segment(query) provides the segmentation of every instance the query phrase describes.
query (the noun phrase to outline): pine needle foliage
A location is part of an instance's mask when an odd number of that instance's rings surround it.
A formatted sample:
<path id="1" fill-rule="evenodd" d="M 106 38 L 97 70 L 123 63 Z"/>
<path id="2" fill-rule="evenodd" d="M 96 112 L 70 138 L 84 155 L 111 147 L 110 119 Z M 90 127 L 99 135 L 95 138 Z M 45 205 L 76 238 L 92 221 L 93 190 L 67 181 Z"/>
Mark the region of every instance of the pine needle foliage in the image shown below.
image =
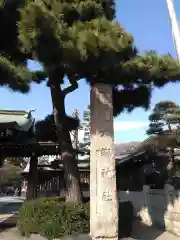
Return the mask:
<path id="1" fill-rule="evenodd" d="M 44 71 L 37 71 L 31 72 L 27 67 L 27 59 L 32 57 L 21 52 L 21 45 L 18 38 L 18 29 L 17 24 L 20 19 L 19 7 L 23 7 L 24 1 L 18 0 L 14 1 L 8 0 L 0 0 L 0 29 L 1 33 L 0 42 L 0 86 L 4 87 L 4 86 L 9 88 L 14 91 L 18 91 L 23 93 L 27 93 L 30 89 L 30 83 L 33 81 L 38 82 L 41 80 L 45 80 L 46 76 L 47 76 Z"/>
<path id="2" fill-rule="evenodd" d="M 164 56 L 159 56 L 156 52 L 152 51 L 142 54 L 138 50 L 134 44 L 134 40 L 131 34 L 127 32 L 115 19 L 115 5 L 113 0 L 86 0 L 82 1 L 78 0 L 25 0 L 25 6 L 20 10 L 21 16 L 19 27 L 20 34 L 19 38 L 22 45 L 23 52 L 28 55 L 29 54 L 42 63 L 47 74 L 55 76 L 59 84 L 62 84 L 66 75 L 71 83 L 79 80 L 85 78 L 90 85 L 97 83 L 111 84 L 113 86 L 114 104 L 114 114 L 117 115 L 125 109 L 130 111 L 137 107 L 141 107 L 148 108 L 150 102 L 152 90 L 154 86 L 161 87 L 170 82 L 177 82 L 180 78 L 180 67 L 177 61 L 168 54 Z"/>

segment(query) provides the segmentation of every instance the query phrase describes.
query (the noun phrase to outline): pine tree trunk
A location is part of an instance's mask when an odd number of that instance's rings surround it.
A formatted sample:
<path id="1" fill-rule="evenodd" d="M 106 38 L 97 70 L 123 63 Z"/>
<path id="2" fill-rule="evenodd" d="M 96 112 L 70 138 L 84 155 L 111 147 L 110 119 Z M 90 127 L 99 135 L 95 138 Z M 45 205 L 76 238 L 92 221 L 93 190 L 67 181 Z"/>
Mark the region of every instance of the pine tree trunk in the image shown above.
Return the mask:
<path id="1" fill-rule="evenodd" d="M 174 176 L 174 175 L 176 171 L 176 166 L 174 154 L 174 148 L 171 148 L 170 151 L 170 155 L 172 163 L 171 175 Z M 172 132 L 172 130 L 171 125 L 172 124 L 168 123 L 168 129 L 171 134 Z"/>
<path id="2" fill-rule="evenodd" d="M 65 97 L 59 85 L 60 84 L 50 84 L 51 94 L 53 106 L 54 120 L 57 128 L 57 132 L 58 140 L 60 144 L 61 154 L 64 170 L 64 176 L 66 188 L 65 197 L 66 197 L 66 201 L 71 202 L 81 203 L 82 201 L 82 196 L 80 188 L 80 176 L 78 167 L 77 162 L 74 155 L 72 144 L 68 127 L 66 123 L 65 102 Z"/>
<path id="3" fill-rule="evenodd" d="M 32 156 L 30 160 L 29 170 L 28 177 L 27 191 L 27 195 L 26 196 L 27 200 L 31 200 L 36 198 L 37 196 L 37 170 L 38 158 L 36 156 Z"/>
<path id="4" fill-rule="evenodd" d="M 101 84 L 97 84 L 92 87 L 91 94 L 91 152 L 90 175 L 90 233 L 93 239 L 116 240 L 118 239 L 118 204 L 117 200 L 116 177 L 115 165 L 114 148 L 114 141 L 113 118 L 112 95 L 112 87 L 109 85 Z"/>

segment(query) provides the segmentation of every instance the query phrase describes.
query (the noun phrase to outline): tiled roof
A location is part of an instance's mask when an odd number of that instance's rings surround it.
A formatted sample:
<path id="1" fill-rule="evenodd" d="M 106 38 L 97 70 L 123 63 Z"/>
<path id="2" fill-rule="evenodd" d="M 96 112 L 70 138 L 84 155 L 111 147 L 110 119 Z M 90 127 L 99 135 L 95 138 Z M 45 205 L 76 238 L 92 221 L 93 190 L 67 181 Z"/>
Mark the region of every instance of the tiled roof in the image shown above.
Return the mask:
<path id="1" fill-rule="evenodd" d="M 121 155 L 129 154 L 130 153 L 136 149 L 140 143 L 141 142 L 127 142 L 129 143 L 125 143 L 115 144 L 115 156 L 117 157 Z"/>
<path id="2" fill-rule="evenodd" d="M 27 111 L 19 110 L 21 111 L 15 110 L 0 110 L 0 126 L 6 125 L 6 127 L 10 126 L 12 128 L 22 131 L 28 131 L 34 122 L 34 117 L 33 119 L 31 112 L 33 111 Z"/>
<path id="3" fill-rule="evenodd" d="M 22 115 L 20 116 L 24 115 L 23 116 L 28 114 L 28 116 L 31 111 L 21 110 L 0 110 L 0 115 Z"/>

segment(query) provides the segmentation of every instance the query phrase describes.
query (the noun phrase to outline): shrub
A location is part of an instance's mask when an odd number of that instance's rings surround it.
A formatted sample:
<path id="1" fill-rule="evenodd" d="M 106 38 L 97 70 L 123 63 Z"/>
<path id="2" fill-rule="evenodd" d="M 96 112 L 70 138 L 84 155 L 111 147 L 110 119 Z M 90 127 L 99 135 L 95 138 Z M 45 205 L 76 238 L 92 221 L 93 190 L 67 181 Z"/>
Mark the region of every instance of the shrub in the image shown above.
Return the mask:
<path id="1" fill-rule="evenodd" d="M 44 198 L 25 202 L 22 207 L 20 211 L 19 218 L 17 225 L 22 235 L 28 236 L 33 233 L 36 233 L 46 237 L 49 239 L 58 238 L 69 235 L 74 235 L 86 233 L 89 233 L 89 203 L 84 204 L 66 203 L 60 198 Z M 119 204 L 119 212 L 120 216 L 119 221 L 119 236 L 126 237 L 130 236 L 132 230 L 133 214 L 133 208 L 131 202 L 123 202 Z"/>
<path id="2" fill-rule="evenodd" d="M 39 199 L 25 202 L 21 208 L 17 225 L 22 235 L 28 236 L 32 233 L 37 233 L 48 238 L 48 239 L 59 238 L 63 236 L 76 234 L 87 233 L 89 232 L 89 204 L 85 204 L 65 203 L 61 199 L 57 198 L 42 198 L 44 199 Z"/>

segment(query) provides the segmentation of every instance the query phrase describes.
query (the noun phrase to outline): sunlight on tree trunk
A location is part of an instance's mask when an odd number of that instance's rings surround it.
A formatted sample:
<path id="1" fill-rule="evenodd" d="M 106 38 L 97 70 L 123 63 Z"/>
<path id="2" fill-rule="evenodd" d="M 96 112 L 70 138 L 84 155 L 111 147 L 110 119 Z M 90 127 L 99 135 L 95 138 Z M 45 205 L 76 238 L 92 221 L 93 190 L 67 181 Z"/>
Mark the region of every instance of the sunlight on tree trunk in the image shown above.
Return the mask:
<path id="1" fill-rule="evenodd" d="M 109 85 L 101 84 L 97 84 L 91 88 L 91 149 L 90 178 L 90 233 L 93 239 L 99 238 L 112 240 L 118 239 L 118 205 L 117 200 L 116 177 L 115 165 L 114 150 L 114 142 L 113 117 L 112 94 L 112 87 Z"/>
<path id="2" fill-rule="evenodd" d="M 53 109 L 54 119 L 57 129 L 57 135 L 59 143 L 60 143 L 61 155 L 63 163 L 64 171 L 64 176 L 66 188 L 66 192 L 65 197 L 66 197 L 66 201 L 71 202 L 81 203 L 83 201 L 81 192 L 80 187 L 80 178 L 79 171 L 73 150 L 72 144 L 69 131 L 66 123 L 65 102 L 64 104 L 65 98 L 59 86 L 59 84 L 56 85 L 58 86 L 51 86 L 51 94 L 53 105 Z"/>

